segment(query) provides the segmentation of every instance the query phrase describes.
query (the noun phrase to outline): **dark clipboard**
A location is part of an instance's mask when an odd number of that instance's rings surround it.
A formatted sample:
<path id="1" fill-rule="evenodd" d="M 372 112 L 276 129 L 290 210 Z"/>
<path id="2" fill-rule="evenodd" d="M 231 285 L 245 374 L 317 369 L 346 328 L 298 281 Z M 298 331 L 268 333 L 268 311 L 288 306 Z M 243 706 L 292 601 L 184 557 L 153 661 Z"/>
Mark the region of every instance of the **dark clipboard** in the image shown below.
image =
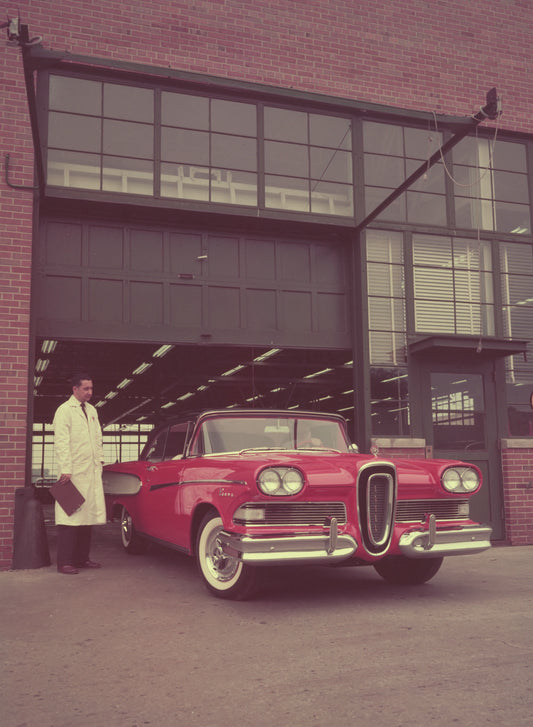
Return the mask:
<path id="1" fill-rule="evenodd" d="M 56 482 L 50 488 L 50 492 L 54 498 L 69 517 L 82 506 L 85 501 L 85 499 L 70 479 L 62 483 Z"/>

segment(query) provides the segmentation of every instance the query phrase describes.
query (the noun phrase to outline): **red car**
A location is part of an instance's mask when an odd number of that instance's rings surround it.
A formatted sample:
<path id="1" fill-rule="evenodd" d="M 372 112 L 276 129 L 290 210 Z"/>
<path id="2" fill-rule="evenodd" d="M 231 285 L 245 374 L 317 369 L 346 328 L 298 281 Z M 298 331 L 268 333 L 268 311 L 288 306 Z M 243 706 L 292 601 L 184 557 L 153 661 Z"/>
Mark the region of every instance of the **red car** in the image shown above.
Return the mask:
<path id="1" fill-rule="evenodd" d="M 469 519 L 469 498 L 481 488 L 481 473 L 476 467 L 456 460 L 389 460 L 357 453 L 347 436 L 345 420 L 339 415 L 285 410 L 211 410 L 170 423 L 154 431 L 138 461 L 111 465 L 104 468 L 104 489 L 113 514 L 120 510 L 122 543 L 127 553 L 141 553 L 151 539 L 196 557 L 199 570 L 209 590 L 221 598 L 244 599 L 253 592 L 261 566 L 307 563 L 330 565 L 372 565 L 387 582 L 418 585 L 435 576 L 445 556 L 478 553 L 490 547 L 491 529 Z"/>

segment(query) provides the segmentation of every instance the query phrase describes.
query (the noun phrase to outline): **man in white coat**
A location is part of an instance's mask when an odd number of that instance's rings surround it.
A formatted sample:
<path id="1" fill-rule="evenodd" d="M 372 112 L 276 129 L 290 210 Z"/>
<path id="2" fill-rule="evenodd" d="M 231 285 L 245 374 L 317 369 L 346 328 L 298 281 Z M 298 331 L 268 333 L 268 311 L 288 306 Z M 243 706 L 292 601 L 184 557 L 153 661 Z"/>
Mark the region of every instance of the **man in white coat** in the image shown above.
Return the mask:
<path id="1" fill-rule="evenodd" d="M 93 384 L 90 376 L 83 373 L 72 378 L 72 396 L 57 409 L 53 422 L 56 458 L 60 473 L 59 482 L 65 482 L 70 479 L 86 500 L 80 508 L 69 517 L 56 501 L 55 506 L 55 520 L 57 527 L 57 570 L 63 574 L 78 574 L 80 568 L 99 568 L 101 564 L 90 560 L 90 552 L 92 525 L 106 523 L 106 513 L 102 479 L 103 455 L 102 434 L 96 409 L 89 403 L 93 392 Z"/>

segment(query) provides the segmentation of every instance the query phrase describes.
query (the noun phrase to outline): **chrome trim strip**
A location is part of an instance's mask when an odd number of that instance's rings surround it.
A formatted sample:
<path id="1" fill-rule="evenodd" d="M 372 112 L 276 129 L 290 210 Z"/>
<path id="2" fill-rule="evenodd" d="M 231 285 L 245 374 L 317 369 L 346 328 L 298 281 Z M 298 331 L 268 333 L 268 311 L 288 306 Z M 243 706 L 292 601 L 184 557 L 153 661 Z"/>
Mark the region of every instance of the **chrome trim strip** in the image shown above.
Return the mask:
<path id="1" fill-rule="evenodd" d="M 357 548 L 357 543 L 349 534 L 337 534 L 335 543 L 335 535 L 330 531 L 316 535 L 303 535 L 272 537 L 253 537 L 246 535 L 240 535 L 223 531 L 218 536 L 221 547 L 225 555 L 240 559 L 245 563 L 257 566 L 296 563 L 332 563 L 345 560 L 354 554 Z"/>
<path id="2" fill-rule="evenodd" d="M 410 558 L 425 558 L 456 555 L 473 554 L 483 551 L 491 547 L 490 537 L 493 529 L 487 526 L 474 526 L 453 530 L 433 530 L 430 523 L 430 530 L 418 530 L 405 533 L 400 537 L 399 546 L 401 553 Z"/>

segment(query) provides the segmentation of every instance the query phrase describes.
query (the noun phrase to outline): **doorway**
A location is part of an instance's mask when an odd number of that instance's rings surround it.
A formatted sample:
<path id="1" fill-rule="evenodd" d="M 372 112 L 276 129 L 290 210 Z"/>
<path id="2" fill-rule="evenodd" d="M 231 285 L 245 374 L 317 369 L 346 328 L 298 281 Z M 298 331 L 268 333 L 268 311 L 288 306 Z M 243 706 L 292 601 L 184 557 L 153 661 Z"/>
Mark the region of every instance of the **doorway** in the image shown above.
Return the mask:
<path id="1" fill-rule="evenodd" d="M 484 484 L 480 492 L 470 499 L 470 512 L 473 519 L 491 526 L 493 530 L 492 539 L 504 539 L 503 503 L 498 439 L 496 393 L 493 361 L 484 361 L 471 366 L 466 363 L 433 363 L 428 365 L 422 374 L 423 429 L 434 458 L 458 459 L 477 465 L 482 472 Z"/>

